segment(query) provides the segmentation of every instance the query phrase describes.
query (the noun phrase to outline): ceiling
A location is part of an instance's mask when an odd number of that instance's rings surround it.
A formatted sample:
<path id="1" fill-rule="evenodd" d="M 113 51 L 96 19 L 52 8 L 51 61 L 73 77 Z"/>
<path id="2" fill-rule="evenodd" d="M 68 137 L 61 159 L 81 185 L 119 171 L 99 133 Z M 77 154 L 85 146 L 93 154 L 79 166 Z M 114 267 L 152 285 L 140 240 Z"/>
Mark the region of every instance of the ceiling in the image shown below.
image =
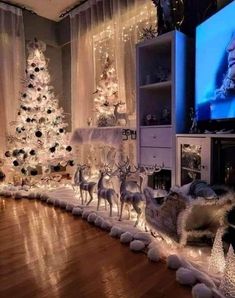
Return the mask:
<path id="1" fill-rule="evenodd" d="M 60 17 L 59 19 L 59 15 L 66 10 L 69 9 L 78 4 L 80 4 L 85 1 L 83 0 L 8 0 L 4 1 L 7 2 L 24 6 L 29 9 L 33 10 L 38 15 L 54 21 L 58 21 L 62 19 Z"/>

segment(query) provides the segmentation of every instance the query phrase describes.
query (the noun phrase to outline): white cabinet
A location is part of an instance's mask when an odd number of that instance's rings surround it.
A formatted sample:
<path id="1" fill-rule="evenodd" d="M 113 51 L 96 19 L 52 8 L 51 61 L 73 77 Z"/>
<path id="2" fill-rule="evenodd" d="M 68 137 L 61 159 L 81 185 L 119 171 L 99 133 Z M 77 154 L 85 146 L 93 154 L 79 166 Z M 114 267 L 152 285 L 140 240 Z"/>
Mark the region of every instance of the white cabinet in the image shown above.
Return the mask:
<path id="1" fill-rule="evenodd" d="M 176 185 L 183 185 L 188 183 L 196 179 L 206 180 L 205 181 L 210 184 L 211 182 L 211 138 L 205 136 L 201 137 L 196 135 L 192 136 L 177 136 L 177 148 L 176 171 L 177 175 L 176 176 Z"/>
<path id="2" fill-rule="evenodd" d="M 187 112 L 191 106 L 189 90 L 193 88 L 192 84 L 193 80 L 189 74 L 193 74 L 193 69 L 190 73 L 189 68 L 194 64 L 189 60 L 192 55 L 190 42 L 185 35 L 177 31 L 172 31 L 153 39 L 139 43 L 136 48 L 137 62 L 137 131 L 138 135 L 137 154 L 138 163 L 141 165 L 164 165 L 164 169 L 158 174 L 167 177 L 168 187 L 175 183 L 175 174 L 176 144 L 175 137 L 176 133 L 183 133 L 188 130 L 187 119 Z"/>

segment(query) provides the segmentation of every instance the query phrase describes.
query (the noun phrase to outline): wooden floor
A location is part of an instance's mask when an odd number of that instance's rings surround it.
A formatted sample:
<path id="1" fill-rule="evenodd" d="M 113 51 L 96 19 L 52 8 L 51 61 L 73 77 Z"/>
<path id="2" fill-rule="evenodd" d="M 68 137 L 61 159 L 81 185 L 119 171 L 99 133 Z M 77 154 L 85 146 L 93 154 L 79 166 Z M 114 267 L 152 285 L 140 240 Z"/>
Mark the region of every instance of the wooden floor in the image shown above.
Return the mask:
<path id="1" fill-rule="evenodd" d="M 165 263 L 151 264 L 143 253 L 137 254 L 131 252 L 127 246 L 120 244 L 119 240 L 111 238 L 107 233 L 89 224 L 80 218 L 74 218 L 70 213 L 45 205 L 40 202 L 23 200 L 17 201 L 10 199 L 0 199 L 0 297 L 8 298 L 29 297 L 33 298 L 38 297 L 56 297 L 65 298 L 76 297 L 80 298 L 84 297 L 107 298 L 122 297 L 126 298 L 139 297 L 157 297 L 178 298 L 191 297 L 190 289 L 182 287 L 175 281 L 175 272 L 167 269 Z"/>

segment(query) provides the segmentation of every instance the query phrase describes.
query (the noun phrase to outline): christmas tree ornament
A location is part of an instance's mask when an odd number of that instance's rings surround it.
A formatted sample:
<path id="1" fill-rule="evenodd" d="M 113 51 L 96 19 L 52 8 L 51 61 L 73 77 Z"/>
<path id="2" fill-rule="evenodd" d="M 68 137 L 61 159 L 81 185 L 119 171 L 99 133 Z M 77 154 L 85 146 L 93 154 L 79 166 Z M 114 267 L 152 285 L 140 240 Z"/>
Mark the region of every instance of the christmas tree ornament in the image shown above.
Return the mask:
<path id="1" fill-rule="evenodd" d="M 20 150 L 16 149 L 12 151 L 14 152 L 11 154 L 15 157 L 17 157 L 19 153 L 19 151 Z"/>
<path id="2" fill-rule="evenodd" d="M 32 119 L 28 118 L 27 117 L 26 122 L 30 122 L 31 120 Z"/>
<path id="3" fill-rule="evenodd" d="M 71 150 L 72 152 L 72 147 L 71 146 L 67 146 L 66 149 L 66 150 L 70 152 Z"/>
<path id="4" fill-rule="evenodd" d="M 25 152 L 25 150 L 24 149 L 20 149 L 19 152 L 19 154 L 24 154 Z"/>
<path id="5" fill-rule="evenodd" d="M 36 137 L 40 138 L 42 136 L 42 132 L 40 131 L 36 131 L 35 133 Z"/>
<path id="6" fill-rule="evenodd" d="M 25 93 L 21 96 L 24 98 L 28 97 L 27 96 L 27 94 Z"/>
<path id="7" fill-rule="evenodd" d="M 32 169 L 30 172 L 30 173 L 32 176 L 36 176 L 38 173 L 39 172 L 35 169 Z"/>
<path id="8" fill-rule="evenodd" d="M 16 132 L 21 133 L 21 130 L 18 126 L 16 129 Z"/>
<path id="9" fill-rule="evenodd" d="M 49 109 L 47 111 L 48 114 L 51 114 L 52 111 Z"/>
<path id="10" fill-rule="evenodd" d="M 56 147 L 52 147 L 49 149 L 51 153 L 54 153 L 56 151 Z"/>
<path id="11" fill-rule="evenodd" d="M 34 73 L 33 75 L 32 73 L 30 76 L 30 79 L 34 79 L 35 77 Z"/>
<path id="12" fill-rule="evenodd" d="M 29 154 L 33 156 L 37 153 L 36 152 L 33 148 L 32 150 L 30 150 Z"/>
<path id="13" fill-rule="evenodd" d="M 43 117 L 42 116 L 39 120 L 40 125 L 41 124 L 45 122 L 45 118 Z"/>
<path id="14" fill-rule="evenodd" d="M 23 167 L 21 170 L 21 173 L 25 175 L 26 173 L 26 171 Z"/>
<path id="15" fill-rule="evenodd" d="M 28 88 L 33 88 L 34 86 L 30 83 L 28 86 Z"/>
<path id="16" fill-rule="evenodd" d="M 16 160 L 14 160 L 13 163 L 13 165 L 17 167 L 18 165 L 19 167 L 19 162 Z"/>
<path id="17" fill-rule="evenodd" d="M 60 171 L 61 167 L 60 169 L 60 165 L 56 165 L 58 166 L 54 166 L 54 171 L 56 172 Z"/>
<path id="18" fill-rule="evenodd" d="M 35 72 L 39 72 L 41 70 L 37 67 L 33 70 L 35 70 Z"/>
<path id="19" fill-rule="evenodd" d="M 60 133 L 63 133 L 64 131 L 63 127 L 62 129 L 61 127 L 59 130 Z"/>
<path id="20" fill-rule="evenodd" d="M 37 65 L 34 63 L 32 63 L 31 66 L 34 67 Z"/>
<path id="21" fill-rule="evenodd" d="M 11 155 L 10 151 L 6 151 L 5 154 L 6 157 L 10 157 Z"/>
<path id="22" fill-rule="evenodd" d="M 74 166 L 74 162 L 75 161 L 71 160 L 68 162 L 69 166 Z"/>

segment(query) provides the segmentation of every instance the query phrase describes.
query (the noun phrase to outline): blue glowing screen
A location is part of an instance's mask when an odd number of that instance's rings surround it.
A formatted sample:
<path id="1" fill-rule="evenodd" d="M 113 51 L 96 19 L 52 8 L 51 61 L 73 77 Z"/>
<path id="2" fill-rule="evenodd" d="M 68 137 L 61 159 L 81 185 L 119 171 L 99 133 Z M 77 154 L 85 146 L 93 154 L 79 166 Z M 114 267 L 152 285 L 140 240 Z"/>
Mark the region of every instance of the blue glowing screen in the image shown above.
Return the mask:
<path id="1" fill-rule="evenodd" d="M 235 1 L 227 6 L 203 23 L 197 27 L 196 34 L 196 90 L 195 107 L 198 120 L 210 120 L 235 118 Z"/>

